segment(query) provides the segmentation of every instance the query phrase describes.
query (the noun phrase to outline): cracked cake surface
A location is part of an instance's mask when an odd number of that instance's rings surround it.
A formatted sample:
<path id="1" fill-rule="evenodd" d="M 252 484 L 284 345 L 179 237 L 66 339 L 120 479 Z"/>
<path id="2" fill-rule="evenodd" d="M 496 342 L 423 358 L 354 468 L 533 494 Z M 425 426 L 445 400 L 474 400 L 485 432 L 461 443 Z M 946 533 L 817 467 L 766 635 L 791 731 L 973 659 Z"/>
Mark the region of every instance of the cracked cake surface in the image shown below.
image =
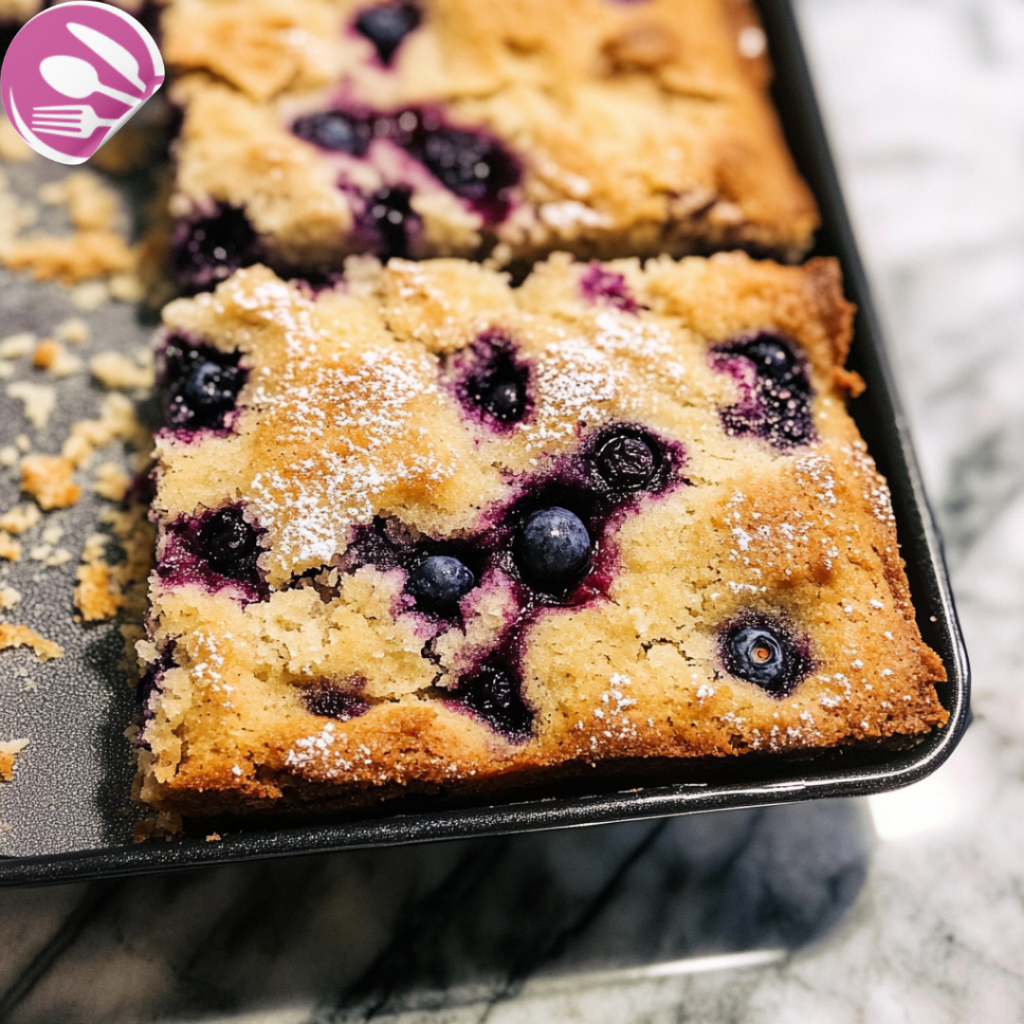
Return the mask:
<path id="1" fill-rule="evenodd" d="M 186 292 L 208 288 L 240 267 L 262 261 L 287 276 L 332 277 L 347 254 L 373 252 L 382 257 L 457 256 L 523 263 L 562 249 L 584 258 L 678 255 L 741 246 L 795 259 L 808 250 L 818 221 L 814 201 L 790 158 L 766 90 L 770 73 L 756 14 L 747 0 L 561 0 L 557 5 L 537 0 L 432 0 L 359 3 L 347 0 L 172 0 L 163 16 L 163 52 L 176 79 L 170 94 L 182 112 L 171 211 L 174 218 L 172 271 Z"/>
<path id="2" fill-rule="evenodd" d="M 520 779 L 620 761 L 710 759 L 912 740 L 947 720 L 934 687 L 946 674 L 916 628 L 887 491 L 844 404 L 862 383 L 843 367 L 853 319 L 834 260 L 813 260 L 798 269 L 737 254 L 588 264 L 556 253 L 515 289 L 500 273 L 460 260 L 351 259 L 343 282 L 319 291 L 283 281 L 262 265 L 243 269 L 211 291 L 166 307 L 159 362 L 169 424 L 157 438 L 157 557 L 140 695 L 139 797 L 157 808 L 189 814 L 357 806 L 406 793 L 486 794 Z"/>

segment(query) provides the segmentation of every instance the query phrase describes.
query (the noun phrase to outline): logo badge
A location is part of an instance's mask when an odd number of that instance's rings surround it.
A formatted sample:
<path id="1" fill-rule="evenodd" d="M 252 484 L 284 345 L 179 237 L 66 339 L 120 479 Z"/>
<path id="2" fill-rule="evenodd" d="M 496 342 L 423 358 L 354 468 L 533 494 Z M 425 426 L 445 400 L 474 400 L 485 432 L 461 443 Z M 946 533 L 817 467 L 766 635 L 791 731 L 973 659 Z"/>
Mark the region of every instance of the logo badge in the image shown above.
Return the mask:
<path id="1" fill-rule="evenodd" d="M 163 60 L 152 37 L 136 19 L 115 7 L 90 0 L 72 0 L 41 12 L 24 25 L 11 43 L 0 71 L 0 99 L 15 130 L 34 151 L 51 160 L 70 165 L 84 163 L 158 90 L 164 79 Z"/>

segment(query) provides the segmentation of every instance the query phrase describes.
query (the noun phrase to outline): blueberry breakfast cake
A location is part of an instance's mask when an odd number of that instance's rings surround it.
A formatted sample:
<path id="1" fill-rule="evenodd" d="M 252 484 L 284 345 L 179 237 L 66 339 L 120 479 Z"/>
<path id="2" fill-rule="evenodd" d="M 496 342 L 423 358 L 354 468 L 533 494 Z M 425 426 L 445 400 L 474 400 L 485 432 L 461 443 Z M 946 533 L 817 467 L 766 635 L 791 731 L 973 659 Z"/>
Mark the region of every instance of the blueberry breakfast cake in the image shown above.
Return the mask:
<path id="1" fill-rule="evenodd" d="M 463 256 L 519 265 L 561 249 L 586 258 L 688 254 L 740 246 L 790 259 L 808 251 L 817 222 L 816 205 L 792 164 L 767 94 L 769 73 L 762 34 L 748 0 L 500 0 L 384 0 L 173 0 L 163 18 L 163 52 L 177 79 L 170 94 L 183 115 L 175 150 L 171 271 L 184 292 L 206 289 L 240 267 L 263 261 L 288 277 L 331 278 L 347 254 L 373 252 L 383 257 Z"/>
<path id="2" fill-rule="evenodd" d="M 213 290 L 166 307 L 160 359 L 168 425 L 159 436 L 155 516 L 159 531 L 138 740 L 140 799 L 158 808 L 187 814 L 352 807 L 407 793 L 473 794 L 622 763 L 720 763 L 736 755 L 805 752 L 852 744 L 907 743 L 947 720 L 933 685 L 946 675 L 916 627 L 886 488 L 844 406 L 860 379 L 843 368 L 853 318 L 833 260 L 813 260 L 800 269 L 731 255 L 586 264 L 555 254 L 515 289 L 499 273 L 462 260 L 349 260 L 344 281 L 322 291 L 284 282 L 262 265 L 240 270 Z"/>

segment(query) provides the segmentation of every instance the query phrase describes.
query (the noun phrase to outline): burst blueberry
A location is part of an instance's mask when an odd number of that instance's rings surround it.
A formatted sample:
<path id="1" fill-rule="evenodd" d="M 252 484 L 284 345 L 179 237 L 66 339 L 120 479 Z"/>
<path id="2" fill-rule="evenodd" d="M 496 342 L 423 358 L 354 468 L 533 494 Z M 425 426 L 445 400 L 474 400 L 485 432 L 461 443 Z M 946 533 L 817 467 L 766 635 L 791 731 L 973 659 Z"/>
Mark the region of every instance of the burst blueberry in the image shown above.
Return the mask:
<path id="1" fill-rule="evenodd" d="M 460 599 L 476 586 L 476 579 L 471 570 L 455 557 L 441 555 L 434 555 L 426 558 L 409 571 L 407 590 L 415 599 L 419 610 L 434 612 L 448 612 L 456 607 Z"/>
<path id="2" fill-rule="evenodd" d="M 625 434 L 612 437 L 601 445 L 596 456 L 597 469 L 601 477 L 614 489 L 623 492 L 640 490 L 652 479 L 658 468 L 658 460 L 652 448 L 640 437 Z"/>
<path id="3" fill-rule="evenodd" d="M 261 552 L 257 530 L 243 518 L 242 509 L 232 506 L 214 512 L 203 520 L 198 534 L 196 554 L 204 558 L 214 571 L 224 576 L 246 582 L 257 576 L 257 560 Z"/>
<path id="4" fill-rule="evenodd" d="M 364 714 L 369 708 L 368 702 L 340 687 L 324 681 L 304 689 L 301 695 L 302 702 L 311 714 L 341 721 L 346 721 Z"/>
<path id="5" fill-rule="evenodd" d="M 529 736 L 532 725 L 532 715 L 522 698 L 520 683 L 506 666 L 486 664 L 474 672 L 459 680 L 454 692 L 458 702 L 484 719 L 493 727 L 513 740 L 522 740 Z"/>
<path id="6" fill-rule="evenodd" d="M 777 449 L 785 450 L 814 441 L 811 384 L 806 360 L 791 340 L 772 333 L 760 333 L 723 343 L 712 350 L 711 361 L 713 367 L 734 377 L 741 388 L 741 401 L 720 411 L 723 424 L 729 435 L 761 437 Z"/>
<path id="7" fill-rule="evenodd" d="M 373 44 L 382 63 L 386 66 L 390 66 L 399 47 L 407 35 L 418 27 L 422 19 L 421 13 L 416 5 L 405 0 L 393 0 L 364 10 L 359 13 L 355 21 L 355 29 Z"/>
<path id="8" fill-rule="evenodd" d="M 171 243 L 171 260 L 173 275 L 182 289 L 191 292 L 209 289 L 241 268 L 259 261 L 262 254 L 257 235 L 242 210 L 222 204 L 212 216 L 191 220 L 181 220 L 175 227 Z"/>
<path id="9" fill-rule="evenodd" d="M 406 147 L 411 155 L 422 163 L 454 194 L 466 200 L 491 222 L 500 222 L 508 212 L 508 191 L 519 182 L 520 172 L 516 159 L 496 140 L 483 133 L 444 127 L 426 128 L 411 135 Z"/>
<path id="10" fill-rule="evenodd" d="M 369 197 L 366 206 L 365 223 L 371 234 L 376 236 L 378 255 L 384 260 L 394 257 L 405 257 L 409 255 L 410 235 L 415 227 L 419 227 L 420 219 L 411 206 L 412 190 L 404 186 L 381 189 Z"/>
<path id="11" fill-rule="evenodd" d="M 372 139 L 372 130 L 367 120 L 353 113 L 337 110 L 333 110 L 314 113 L 298 117 L 292 125 L 292 132 L 302 139 L 329 151 L 346 153 L 355 156 L 364 156 Z"/>
<path id="12" fill-rule="evenodd" d="M 591 555 L 591 539 L 586 527 L 579 517 L 567 509 L 556 506 L 531 513 L 524 522 L 517 539 L 517 552 L 521 568 L 529 581 L 546 590 L 553 591 L 562 590 L 579 581 L 588 566 Z"/>
<path id="13" fill-rule="evenodd" d="M 239 353 L 224 352 L 207 345 L 193 345 L 173 335 L 168 341 L 163 354 L 163 383 L 166 388 L 165 405 L 165 418 L 169 426 L 176 429 L 220 429 L 224 427 L 228 413 L 236 407 L 238 395 L 244 385 L 248 373 L 239 366 Z"/>

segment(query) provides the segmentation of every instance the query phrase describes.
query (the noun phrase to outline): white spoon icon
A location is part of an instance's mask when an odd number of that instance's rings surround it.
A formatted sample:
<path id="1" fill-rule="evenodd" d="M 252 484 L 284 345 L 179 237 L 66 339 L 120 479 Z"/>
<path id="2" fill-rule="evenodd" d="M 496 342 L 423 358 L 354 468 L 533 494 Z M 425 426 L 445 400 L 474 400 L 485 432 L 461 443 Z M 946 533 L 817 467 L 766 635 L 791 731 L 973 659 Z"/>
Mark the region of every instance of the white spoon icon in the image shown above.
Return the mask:
<path id="1" fill-rule="evenodd" d="M 103 85 L 99 80 L 96 69 L 85 60 L 70 55 L 55 55 L 43 59 L 40 64 L 40 72 L 45 81 L 54 89 L 66 96 L 77 99 L 84 99 L 97 91 L 130 106 L 136 106 L 142 97 L 128 95 Z"/>

